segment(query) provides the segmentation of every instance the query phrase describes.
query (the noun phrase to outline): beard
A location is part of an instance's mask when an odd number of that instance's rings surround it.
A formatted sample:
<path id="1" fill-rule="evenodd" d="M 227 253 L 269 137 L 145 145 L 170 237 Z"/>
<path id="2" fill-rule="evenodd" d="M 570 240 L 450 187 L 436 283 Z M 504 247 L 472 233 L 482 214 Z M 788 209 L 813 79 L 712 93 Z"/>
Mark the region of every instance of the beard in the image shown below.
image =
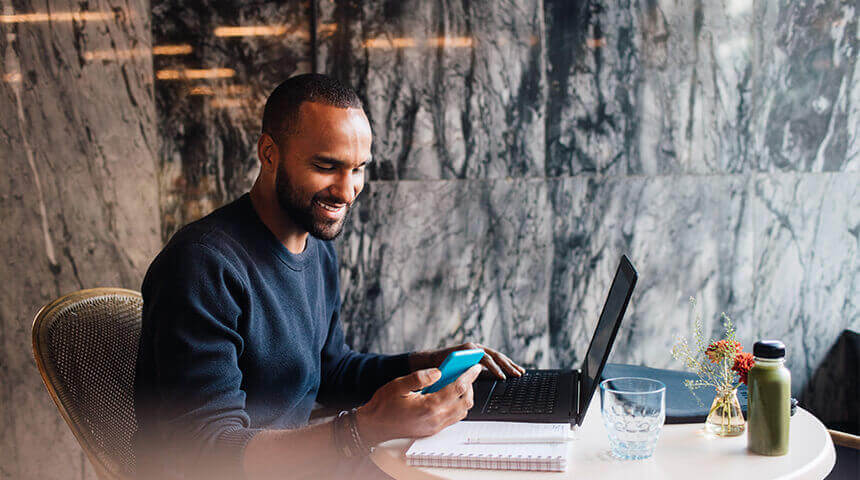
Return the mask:
<path id="1" fill-rule="evenodd" d="M 321 240 L 328 241 L 335 239 L 341 233 L 351 205 L 346 205 L 344 214 L 339 220 L 333 220 L 317 215 L 314 205 L 314 201 L 324 201 L 329 198 L 323 192 L 319 192 L 308 198 L 295 188 L 281 162 L 278 168 L 276 179 L 276 189 L 277 199 L 281 208 L 287 213 L 291 220 L 311 235 Z M 339 203 L 335 199 L 332 203 Z"/>

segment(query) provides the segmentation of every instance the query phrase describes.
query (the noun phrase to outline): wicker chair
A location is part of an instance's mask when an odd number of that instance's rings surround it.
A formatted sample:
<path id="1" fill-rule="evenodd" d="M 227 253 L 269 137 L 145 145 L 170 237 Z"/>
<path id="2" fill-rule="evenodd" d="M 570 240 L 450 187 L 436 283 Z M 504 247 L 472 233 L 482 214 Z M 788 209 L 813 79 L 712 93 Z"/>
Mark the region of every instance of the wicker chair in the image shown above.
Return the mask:
<path id="1" fill-rule="evenodd" d="M 142 301 L 141 295 L 135 291 L 116 288 L 95 288 L 75 292 L 64 296 L 43 307 L 35 317 L 32 333 L 34 356 L 42 378 L 53 400 L 101 479 L 133 479 L 134 461 L 131 439 L 136 429 L 133 405 L 133 392 L 136 358 L 140 333 Z"/>

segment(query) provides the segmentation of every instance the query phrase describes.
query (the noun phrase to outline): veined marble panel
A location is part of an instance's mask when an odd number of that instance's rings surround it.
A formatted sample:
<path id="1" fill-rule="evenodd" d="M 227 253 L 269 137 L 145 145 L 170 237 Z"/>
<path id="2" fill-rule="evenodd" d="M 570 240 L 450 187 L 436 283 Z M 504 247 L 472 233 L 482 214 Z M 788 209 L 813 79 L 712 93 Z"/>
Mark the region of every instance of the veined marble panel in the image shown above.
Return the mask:
<path id="1" fill-rule="evenodd" d="M 858 32 L 858 4 L 849 0 L 802 1 L 780 2 L 772 1 L 755 2 L 754 56 L 756 68 L 753 72 L 753 109 L 757 111 L 751 130 L 754 168 L 763 171 L 796 171 L 807 172 L 860 171 L 860 61 L 860 36 Z"/>
<path id="2" fill-rule="evenodd" d="M 544 180 L 514 180 L 483 181 L 418 181 L 372 182 L 358 202 L 343 236 L 336 241 L 341 265 L 342 316 L 349 342 L 358 350 L 395 352 L 447 346 L 472 340 L 498 348 L 525 365 L 545 365 L 548 346 L 547 315 L 550 245 L 550 213 Z"/>
<path id="3" fill-rule="evenodd" d="M 675 1 L 663 0 L 641 3 L 626 0 L 578 2 L 546 0 L 549 77 L 546 172 L 550 175 L 592 173 L 613 174 L 735 173 L 776 170 L 805 171 L 856 171 L 860 166 L 858 102 L 860 98 L 857 61 L 858 44 L 856 7 L 842 0 L 788 2 L 740 0 L 729 2 Z"/>
<path id="4" fill-rule="evenodd" d="M 553 179 L 549 184 L 552 208 L 554 212 L 552 274 L 549 301 L 549 333 L 554 365 L 579 366 L 585 354 L 621 256 L 627 253 L 640 276 L 614 347 L 611 361 L 663 368 L 684 369 L 669 355 L 678 335 L 689 337 L 694 319 L 688 304 L 690 295 L 698 299 L 703 315 L 704 330 L 715 336 L 722 333 L 719 312 L 724 311 L 733 318 L 739 331 L 749 330 L 753 324 L 752 270 L 753 232 L 749 204 L 748 180 L 741 177 L 701 177 L 697 176 L 608 178 L 588 176 Z"/>
<path id="5" fill-rule="evenodd" d="M 265 1 L 248 3 L 239 1 L 189 2 L 174 0 L 157 0 L 152 2 L 153 42 L 167 53 L 155 56 L 156 100 L 158 112 L 158 131 L 162 142 L 159 154 L 161 202 L 163 226 L 162 237 L 165 242 L 179 227 L 206 214 L 249 189 L 258 171 L 256 148 L 266 98 L 277 85 L 291 76 L 310 71 L 311 41 L 309 8 L 306 2 Z"/>
<path id="6" fill-rule="evenodd" d="M 750 112 L 752 10 L 743 6 L 744 2 L 658 1 L 638 3 L 627 0 L 578 2 L 547 0 L 550 78 L 547 172 L 551 175 L 596 172 L 610 175 L 738 172 L 748 170 L 747 152 Z"/>
<path id="7" fill-rule="evenodd" d="M 362 97 L 375 135 L 373 149 L 374 161 L 369 170 L 370 179 L 474 179 L 543 176 L 544 169 L 545 80 L 543 3 L 525 0 L 455 2 L 334 0 L 317 2 L 320 14 L 317 27 L 319 34 L 318 71 L 336 76 L 354 86 Z"/>
<path id="8" fill-rule="evenodd" d="M 0 276 L 5 282 L 0 294 L 0 475 L 3 479 L 95 479 L 95 474 L 49 396 L 36 369 L 30 347 L 32 321 L 38 309 L 56 297 L 78 289 L 109 285 L 138 289 L 145 268 L 160 246 L 157 181 L 155 155 L 158 145 L 154 123 L 149 2 L 100 0 L 82 3 L 70 1 L 37 2 L 0 0 L 0 14 L 5 15 L 0 27 L 0 154 L 5 172 L 0 181 L 0 216 L 4 223 L 0 238 L 4 261 L 0 263 Z"/>
<path id="9" fill-rule="evenodd" d="M 545 0 L 547 40 L 548 82 L 546 141 L 547 148 L 546 171 L 547 176 L 572 175 L 584 173 L 626 174 L 639 159 L 640 120 L 638 115 L 643 77 L 640 63 L 641 19 L 633 2 Z"/>
<path id="10" fill-rule="evenodd" d="M 756 178 L 753 206 L 756 235 L 755 256 L 755 336 L 782 339 L 788 347 L 786 363 L 792 374 L 792 391 L 797 395 L 845 328 L 860 332 L 860 305 L 857 300 L 860 289 L 860 253 L 857 248 L 860 235 L 860 173 L 812 175 L 784 174 L 761 175 Z"/>
<path id="11" fill-rule="evenodd" d="M 751 87 L 756 75 L 756 66 L 753 61 L 754 27 L 753 2 L 745 0 L 734 2 L 716 2 L 689 0 L 680 2 L 659 1 L 643 8 L 641 15 L 643 85 L 639 116 L 642 126 L 639 140 L 641 156 L 632 173 L 660 174 L 677 172 L 694 173 L 737 173 L 749 171 L 752 167 L 749 157 L 750 137 L 756 135 L 749 125 L 757 112 L 752 109 Z"/>

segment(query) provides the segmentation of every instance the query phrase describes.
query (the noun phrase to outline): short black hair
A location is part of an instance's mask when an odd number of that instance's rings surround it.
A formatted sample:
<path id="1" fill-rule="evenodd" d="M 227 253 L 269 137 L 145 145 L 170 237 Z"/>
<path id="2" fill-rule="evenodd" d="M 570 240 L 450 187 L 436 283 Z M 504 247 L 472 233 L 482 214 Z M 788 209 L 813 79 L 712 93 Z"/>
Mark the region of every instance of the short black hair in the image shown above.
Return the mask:
<path id="1" fill-rule="evenodd" d="M 286 80 L 276 87 L 267 99 L 263 114 L 262 127 L 262 133 L 267 133 L 277 141 L 281 135 L 294 133 L 298 131 L 298 115 L 300 105 L 304 102 L 319 103 L 340 108 L 363 108 L 362 102 L 355 91 L 348 86 L 333 78 L 323 74 L 309 73 L 294 76 Z"/>

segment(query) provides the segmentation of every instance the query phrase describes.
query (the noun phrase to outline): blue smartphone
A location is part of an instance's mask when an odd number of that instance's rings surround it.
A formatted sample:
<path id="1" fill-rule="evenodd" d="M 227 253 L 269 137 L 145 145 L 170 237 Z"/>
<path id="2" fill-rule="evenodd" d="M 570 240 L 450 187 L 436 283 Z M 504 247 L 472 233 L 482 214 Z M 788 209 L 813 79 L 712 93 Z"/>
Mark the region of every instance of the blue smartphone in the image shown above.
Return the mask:
<path id="1" fill-rule="evenodd" d="M 474 365 L 480 362 L 485 353 L 482 349 L 470 349 L 468 350 L 461 350 L 450 353 L 439 367 L 442 375 L 435 383 L 421 390 L 422 394 L 433 393 L 443 388 L 455 380 L 467 370 Z"/>

